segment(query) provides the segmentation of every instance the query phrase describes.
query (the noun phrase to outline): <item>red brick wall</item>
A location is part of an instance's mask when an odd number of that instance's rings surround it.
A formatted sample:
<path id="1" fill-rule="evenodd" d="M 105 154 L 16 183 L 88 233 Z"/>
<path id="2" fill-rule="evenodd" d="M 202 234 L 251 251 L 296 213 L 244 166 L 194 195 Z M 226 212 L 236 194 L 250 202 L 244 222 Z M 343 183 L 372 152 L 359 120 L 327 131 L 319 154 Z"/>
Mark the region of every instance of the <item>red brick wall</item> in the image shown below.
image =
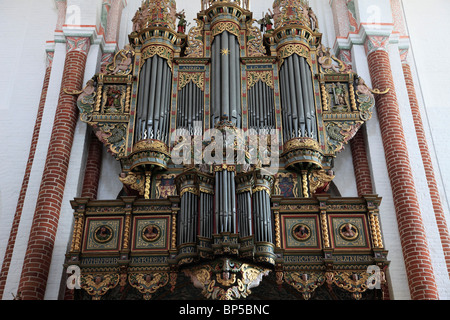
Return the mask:
<path id="1" fill-rule="evenodd" d="M 412 299 L 439 299 L 439 298 L 425 232 L 416 191 L 400 115 L 388 53 L 384 50 L 376 50 L 368 54 L 368 61 L 373 87 L 380 89 L 390 88 L 389 93 L 376 96 L 376 105 L 384 148 L 388 172 L 392 189 L 404 259 L 410 291 Z"/>
<path id="2" fill-rule="evenodd" d="M 366 145 L 363 132 L 363 128 L 361 128 L 350 142 L 354 170 L 356 181 L 358 196 L 373 194 L 373 189 L 370 169 L 367 154 Z"/>
<path id="3" fill-rule="evenodd" d="M 87 55 L 86 50 L 89 46 L 88 39 L 73 39 L 68 40 L 68 50 L 66 57 L 60 95 L 56 112 L 44 170 L 31 229 L 18 290 L 24 300 L 42 300 L 44 297 L 59 219 L 61 206 L 64 192 L 74 133 L 78 117 L 78 110 L 76 104 L 76 96 L 66 94 L 62 89 L 77 90 L 82 88 Z"/>
<path id="4" fill-rule="evenodd" d="M 413 118 L 417 137 L 423 163 L 433 206 L 444 252 L 445 259 L 450 277 L 450 237 L 448 229 L 436 180 L 434 173 L 433 166 L 427 142 L 420 111 L 410 66 L 406 63 L 403 63 L 403 71 L 406 84 Z"/>

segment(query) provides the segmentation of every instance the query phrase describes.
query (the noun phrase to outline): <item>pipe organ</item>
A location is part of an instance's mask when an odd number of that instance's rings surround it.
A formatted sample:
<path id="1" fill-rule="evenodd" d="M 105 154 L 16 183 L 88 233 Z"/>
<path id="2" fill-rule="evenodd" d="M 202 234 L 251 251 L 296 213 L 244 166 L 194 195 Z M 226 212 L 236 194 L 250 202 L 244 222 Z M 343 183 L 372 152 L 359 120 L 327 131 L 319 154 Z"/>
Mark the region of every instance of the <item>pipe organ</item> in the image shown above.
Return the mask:
<path id="1" fill-rule="evenodd" d="M 362 125 L 370 119 L 376 91 L 367 87 L 355 73 L 323 47 L 318 24 L 306 0 L 274 0 L 273 14 L 265 19 L 266 30 L 262 34 L 246 2 L 226 0 L 209 1 L 198 14 L 195 26 L 186 34 L 183 30 L 184 12 L 178 12 L 174 0 L 145 0 L 133 20 L 133 31 L 129 36 L 129 45 L 119 51 L 105 72 L 94 76 L 78 99 L 81 120 L 90 124 L 97 136 L 122 166 L 120 180 L 124 186 L 123 195 L 111 201 L 76 198 L 72 203 L 75 211 L 74 237 L 67 264 L 80 266 L 84 271 L 82 280 L 84 291 L 95 300 L 125 285 L 138 290 L 146 300 L 169 287 L 175 295 L 178 279 L 189 279 L 203 297 L 209 299 L 242 299 L 264 284 L 264 278 L 273 276 L 278 284 L 292 286 L 306 299 L 310 299 L 316 288 L 326 284 L 330 288 L 347 288 L 354 299 L 360 299 L 368 290 L 361 279 L 367 279 L 366 268 L 372 264 L 383 270 L 387 264 L 378 218 L 380 199 L 375 194 L 360 198 L 335 198 L 326 193 L 334 177 L 333 160 Z M 359 262 L 347 263 L 350 252 L 360 254 Z M 99 277 L 109 289 L 101 292 L 95 284 Z M 181 20 L 176 32 L 177 16 Z"/>

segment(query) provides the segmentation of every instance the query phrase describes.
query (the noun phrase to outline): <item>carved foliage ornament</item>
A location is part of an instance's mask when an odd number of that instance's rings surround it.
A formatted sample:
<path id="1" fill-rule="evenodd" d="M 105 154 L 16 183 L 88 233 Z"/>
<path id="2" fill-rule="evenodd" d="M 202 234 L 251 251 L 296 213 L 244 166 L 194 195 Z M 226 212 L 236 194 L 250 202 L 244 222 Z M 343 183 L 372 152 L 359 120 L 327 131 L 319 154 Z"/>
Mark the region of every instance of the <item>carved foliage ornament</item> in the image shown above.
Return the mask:
<path id="1" fill-rule="evenodd" d="M 238 25 L 232 22 L 217 22 L 212 28 L 212 32 L 211 35 L 213 40 L 215 36 L 216 36 L 226 31 L 236 36 L 240 44 L 240 34 L 239 30 L 240 30 Z M 212 39 L 211 42 L 213 41 Z"/>
<path id="2" fill-rule="evenodd" d="M 179 75 L 179 84 L 178 89 L 180 90 L 184 88 L 188 83 L 192 81 L 200 90 L 204 91 L 205 86 L 204 73 L 202 72 L 180 72 Z"/>
<path id="3" fill-rule="evenodd" d="M 285 59 L 294 54 L 296 54 L 300 56 L 305 58 L 310 66 L 312 65 L 311 58 L 311 56 L 308 48 L 305 46 L 301 44 L 289 44 L 284 46 L 279 50 L 277 54 L 279 62 L 279 67 L 280 69 L 283 64 Z"/>
<path id="4" fill-rule="evenodd" d="M 147 59 L 151 58 L 156 55 L 157 55 L 166 60 L 167 60 L 168 65 L 172 71 L 173 73 L 173 64 L 174 54 L 173 50 L 165 46 L 153 45 L 148 47 L 147 47 L 143 50 L 142 54 L 141 67 L 142 67 Z"/>
<path id="5" fill-rule="evenodd" d="M 274 89 L 273 75 L 273 71 L 255 71 L 251 72 L 247 72 L 247 79 L 248 90 L 249 90 L 259 81 L 261 81 L 271 88 Z"/>

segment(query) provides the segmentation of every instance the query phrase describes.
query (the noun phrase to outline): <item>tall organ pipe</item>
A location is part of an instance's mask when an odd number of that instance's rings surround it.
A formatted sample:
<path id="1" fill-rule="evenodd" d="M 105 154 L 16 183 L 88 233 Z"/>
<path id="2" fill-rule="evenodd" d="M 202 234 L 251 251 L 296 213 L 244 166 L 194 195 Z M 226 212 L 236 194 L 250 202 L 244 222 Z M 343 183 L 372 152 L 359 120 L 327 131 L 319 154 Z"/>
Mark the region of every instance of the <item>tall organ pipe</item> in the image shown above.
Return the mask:
<path id="1" fill-rule="evenodd" d="M 314 99 L 314 92 L 312 80 L 312 72 L 305 58 L 294 54 L 285 59 L 280 71 L 280 79 L 281 91 L 283 128 L 284 142 L 295 137 L 308 137 L 317 139 L 317 129 Z"/>
<path id="2" fill-rule="evenodd" d="M 167 144 L 168 140 L 170 109 L 172 78 L 172 73 L 165 59 L 156 55 L 147 60 L 141 70 L 139 88 L 135 137 L 136 142 L 146 139 L 158 139 Z"/>
<path id="3" fill-rule="evenodd" d="M 212 54 L 211 61 L 213 74 L 212 75 L 212 84 L 211 89 L 213 117 L 211 124 L 213 128 L 217 122 L 219 122 L 221 117 L 225 115 L 239 128 L 241 127 L 241 119 L 240 115 L 241 109 L 241 95 L 240 58 L 239 43 L 235 35 L 231 34 L 227 30 L 215 36 L 212 46 Z"/>

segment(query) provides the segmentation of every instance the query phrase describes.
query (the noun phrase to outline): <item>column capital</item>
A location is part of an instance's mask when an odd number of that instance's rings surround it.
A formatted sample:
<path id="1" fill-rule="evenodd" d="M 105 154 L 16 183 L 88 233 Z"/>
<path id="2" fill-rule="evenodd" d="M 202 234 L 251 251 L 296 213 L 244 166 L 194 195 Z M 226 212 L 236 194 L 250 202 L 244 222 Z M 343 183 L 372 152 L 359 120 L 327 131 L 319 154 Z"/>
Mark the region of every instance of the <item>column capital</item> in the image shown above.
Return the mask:
<path id="1" fill-rule="evenodd" d="M 83 53 L 87 55 L 89 51 L 90 45 L 90 38 L 88 37 L 76 37 L 68 36 L 70 37 L 66 37 L 66 45 L 67 53 L 71 52 L 76 51 Z"/>
<path id="2" fill-rule="evenodd" d="M 399 52 L 402 64 L 408 64 L 408 59 L 409 49 L 407 48 L 399 48 Z"/>
<path id="3" fill-rule="evenodd" d="M 387 35 L 367 35 L 365 41 L 364 40 L 364 45 L 367 56 L 374 52 L 379 50 L 388 52 L 387 51 L 387 47 L 389 43 L 389 36 Z"/>

